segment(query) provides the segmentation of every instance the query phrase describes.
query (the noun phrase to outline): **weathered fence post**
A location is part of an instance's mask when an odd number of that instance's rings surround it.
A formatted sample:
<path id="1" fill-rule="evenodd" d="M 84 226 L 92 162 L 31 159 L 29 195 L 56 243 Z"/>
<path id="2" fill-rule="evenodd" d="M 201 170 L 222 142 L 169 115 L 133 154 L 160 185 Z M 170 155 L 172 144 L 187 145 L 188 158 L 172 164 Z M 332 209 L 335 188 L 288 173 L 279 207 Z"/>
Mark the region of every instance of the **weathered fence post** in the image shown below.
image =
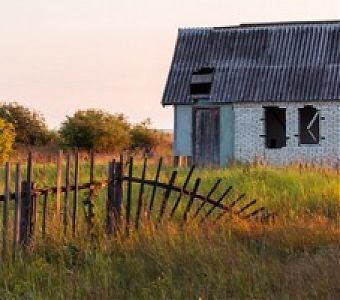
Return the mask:
<path id="1" fill-rule="evenodd" d="M 133 157 L 130 157 L 129 160 L 128 179 L 127 185 L 126 204 L 126 226 L 125 231 L 126 229 L 126 235 L 129 235 L 130 229 L 130 223 L 131 205 L 132 187 L 133 166 Z"/>
<path id="2" fill-rule="evenodd" d="M 77 208 L 78 204 L 79 184 L 79 154 L 78 150 L 76 151 L 75 152 L 75 158 L 74 169 L 75 167 L 74 176 L 74 189 L 73 202 L 72 221 L 72 233 L 75 238 L 76 232 L 76 228 Z"/>
<path id="3" fill-rule="evenodd" d="M 21 214 L 20 229 L 20 243 L 26 246 L 30 244 L 34 238 L 36 219 L 36 202 L 33 196 L 33 164 L 32 153 L 29 153 L 27 163 L 27 181 L 23 182 L 22 188 L 23 194 Z"/>
<path id="4" fill-rule="evenodd" d="M 14 222 L 14 226 L 13 247 L 13 256 L 15 259 L 17 250 L 20 242 L 20 225 L 21 215 L 22 197 L 21 199 L 22 193 L 22 174 L 21 167 L 20 163 L 17 163 L 16 167 L 15 188 L 15 205 Z"/>
<path id="5" fill-rule="evenodd" d="M 23 196 L 21 209 L 20 228 L 19 233 L 20 231 L 19 239 L 20 245 L 24 245 L 25 246 L 29 244 L 30 236 L 30 212 L 31 202 L 29 196 L 30 198 L 30 186 L 28 182 L 24 181 L 23 183 L 22 181 L 22 186 Z"/>
<path id="6" fill-rule="evenodd" d="M 2 251 L 3 257 L 7 255 L 8 249 L 7 243 L 8 239 L 8 227 L 9 211 L 10 191 L 11 171 L 11 166 L 9 162 L 6 163 L 5 174 L 5 195 L 3 209 L 3 247 Z"/>
<path id="7" fill-rule="evenodd" d="M 140 214 L 141 216 L 142 205 L 144 193 L 144 189 L 145 179 L 147 164 L 147 158 L 145 157 L 144 159 L 142 175 L 141 179 L 140 188 L 137 205 L 136 215 L 135 220 L 135 227 L 137 230 L 139 226 Z"/>
<path id="8" fill-rule="evenodd" d="M 119 231 L 121 213 L 121 209 L 123 190 L 123 184 L 122 163 L 113 161 L 109 163 L 108 186 L 107 212 L 107 220 L 106 225 L 107 233 L 110 234 Z"/>
<path id="9" fill-rule="evenodd" d="M 62 169 L 62 158 L 63 160 L 62 150 L 59 150 L 57 155 L 56 172 L 56 207 L 55 218 L 57 226 L 59 227 L 61 214 L 60 215 L 61 209 L 61 189 Z"/>
<path id="10" fill-rule="evenodd" d="M 63 218 L 64 234 L 68 233 L 67 232 L 68 219 L 69 209 L 69 204 L 70 184 L 70 175 L 71 157 L 69 152 L 68 151 L 66 161 L 65 180 L 65 188 L 64 199 L 63 214 Z"/>

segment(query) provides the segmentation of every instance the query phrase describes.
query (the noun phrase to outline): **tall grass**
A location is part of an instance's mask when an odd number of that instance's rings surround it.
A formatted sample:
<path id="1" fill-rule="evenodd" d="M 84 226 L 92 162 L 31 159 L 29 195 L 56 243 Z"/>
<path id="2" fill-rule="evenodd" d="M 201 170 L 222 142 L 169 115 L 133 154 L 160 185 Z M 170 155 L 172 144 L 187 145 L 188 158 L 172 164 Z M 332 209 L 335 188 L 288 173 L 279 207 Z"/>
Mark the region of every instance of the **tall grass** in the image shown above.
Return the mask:
<path id="1" fill-rule="evenodd" d="M 248 193 L 247 199 L 257 198 L 260 203 L 279 215 L 274 224 L 262 224 L 225 219 L 221 224 L 191 222 L 184 228 L 176 222 L 165 223 L 158 228 L 146 223 L 143 229 L 127 238 L 110 238 L 103 234 L 101 225 L 105 192 L 99 194 L 96 204 L 98 220 L 92 238 L 63 236 L 56 233 L 51 223 L 46 240 L 37 239 L 35 247 L 20 253 L 16 260 L 3 262 L 0 267 L 0 294 L 2 299 L 336 299 L 340 298 L 340 185 L 339 176 L 334 170 L 296 167 L 276 168 L 265 166 L 252 166 L 234 165 L 229 168 L 212 170 L 198 170 L 196 174 L 202 181 L 199 191 L 204 194 L 208 191 L 217 178 L 221 177 L 224 183 L 216 193 L 217 196 L 228 185 L 234 186 L 228 202 L 242 192 Z M 52 165 L 37 165 L 34 174 L 41 186 L 54 184 L 55 171 Z M 98 165 L 95 173 L 98 179 L 106 177 L 106 165 Z M 84 164 L 81 169 L 81 182 L 88 181 L 88 165 Z M 180 168 L 177 184 L 184 181 L 187 170 Z M 161 180 L 166 181 L 171 170 L 167 168 Z M 147 190 L 145 200 L 149 197 L 151 191 Z M 133 171 L 140 174 L 140 166 Z M 148 176 L 154 176 L 153 170 Z M 133 192 L 138 193 L 138 186 Z"/>

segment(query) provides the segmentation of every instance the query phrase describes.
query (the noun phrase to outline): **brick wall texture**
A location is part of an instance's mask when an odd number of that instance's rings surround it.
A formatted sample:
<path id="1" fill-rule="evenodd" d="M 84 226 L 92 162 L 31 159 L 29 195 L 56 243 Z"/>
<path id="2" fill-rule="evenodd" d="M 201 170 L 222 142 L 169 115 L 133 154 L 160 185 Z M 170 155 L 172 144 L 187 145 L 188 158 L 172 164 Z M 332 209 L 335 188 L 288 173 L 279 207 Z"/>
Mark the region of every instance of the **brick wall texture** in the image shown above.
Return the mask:
<path id="1" fill-rule="evenodd" d="M 308 162 L 314 162 L 320 164 L 335 165 L 339 165 L 340 161 L 340 102 L 309 102 L 307 103 L 283 102 L 273 103 L 234 103 L 235 129 L 234 147 L 235 145 L 234 158 L 235 160 L 251 162 L 255 160 L 263 160 L 272 164 L 287 164 L 301 161 Z M 264 106 L 278 106 L 282 108 L 286 108 L 286 134 L 289 138 L 287 141 L 287 146 L 279 149 L 268 149 L 265 145 L 265 138 L 259 136 L 265 134 L 265 122 L 260 119 L 264 118 Z M 320 136 L 325 138 L 320 140 L 320 143 L 316 145 L 299 145 L 299 137 L 296 136 L 299 132 L 298 128 L 299 124 L 298 109 L 305 105 L 312 105 L 320 111 Z"/>

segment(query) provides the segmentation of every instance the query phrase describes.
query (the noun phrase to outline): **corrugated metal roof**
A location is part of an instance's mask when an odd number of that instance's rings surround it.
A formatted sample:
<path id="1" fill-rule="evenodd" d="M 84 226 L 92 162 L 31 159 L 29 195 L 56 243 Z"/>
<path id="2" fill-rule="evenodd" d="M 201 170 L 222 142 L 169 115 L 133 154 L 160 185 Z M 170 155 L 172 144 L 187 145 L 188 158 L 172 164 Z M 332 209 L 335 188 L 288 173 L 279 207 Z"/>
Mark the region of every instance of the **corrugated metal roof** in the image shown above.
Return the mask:
<path id="1" fill-rule="evenodd" d="M 340 100 L 340 22 L 328 22 L 297 23 L 246 24 L 235 27 L 205 28 L 188 28 L 179 30 L 174 55 L 161 104 L 188 104 L 194 102 L 190 93 L 190 85 L 192 73 L 203 67 L 211 67 L 215 69 L 209 101 L 218 103 L 235 102 L 334 100 Z"/>

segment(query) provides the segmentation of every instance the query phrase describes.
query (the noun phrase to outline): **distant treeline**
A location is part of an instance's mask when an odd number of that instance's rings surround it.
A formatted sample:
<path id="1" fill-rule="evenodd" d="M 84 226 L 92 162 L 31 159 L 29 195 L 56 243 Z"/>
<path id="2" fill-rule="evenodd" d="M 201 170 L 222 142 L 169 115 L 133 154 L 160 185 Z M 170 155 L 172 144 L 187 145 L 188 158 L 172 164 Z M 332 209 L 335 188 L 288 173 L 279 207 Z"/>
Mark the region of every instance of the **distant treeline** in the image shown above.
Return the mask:
<path id="1" fill-rule="evenodd" d="M 129 123 L 126 116 L 122 114 L 113 114 L 97 109 L 78 110 L 71 116 L 67 116 L 60 126 L 59 130 L 49 130 L 47 126 L 43 115 L 34 110 L 21 105 L 15 102 L 0 104 L 0 161 L 7 159 L 13 149 L 17 146 L 33 146 L 56 145 L 63 148 L 68 147 L 75 147 L 86 150 L 92 150 L 98 152 L 120 152 L 126 150 L 140 150 L 149 153 L 164 142 L 169 143 L 168 134 L 150 128 L 151 124 L 150 118 L 137 124 L 133 124 Z"/>

